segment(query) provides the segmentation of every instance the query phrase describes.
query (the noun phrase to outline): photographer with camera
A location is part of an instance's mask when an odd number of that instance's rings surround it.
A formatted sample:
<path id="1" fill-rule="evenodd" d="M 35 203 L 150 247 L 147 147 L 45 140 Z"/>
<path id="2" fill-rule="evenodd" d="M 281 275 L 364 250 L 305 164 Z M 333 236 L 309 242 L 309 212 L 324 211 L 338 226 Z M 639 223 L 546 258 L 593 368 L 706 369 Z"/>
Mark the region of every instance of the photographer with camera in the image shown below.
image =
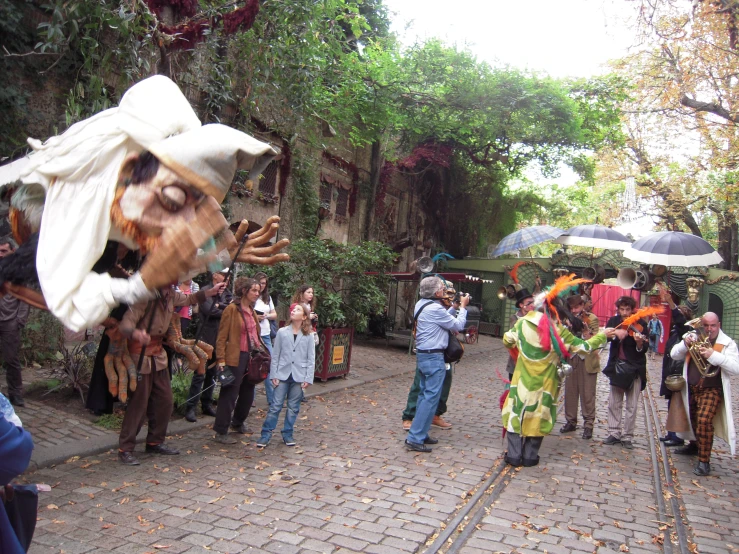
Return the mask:
<path id="1" fill-rule="evenodd" d="M 453 373 L 450 369 L 446 371 L 442 386 L 440 399 L 430 426 L 443 430 L 451 430 L 453 425 L 442 418 L 447 411 L 447 404 L 452 384 Z M 406 406 L 402 413 L 403 429 L 409 431 L 416 413 L 420 386 L 421 375 L 417 368 L 415 375 L 414 381 L 408 395 Z M 455 310 L 459 309 L 462 293 L 456 293 L 452 302 L 452 306 Z"/>
<path id="2" fill-rule="evenodd" d="M 436 276 L 423 278 L 420 284 L 420 299 L 416 304 L 414 310 L 417 363 L 417 371 L 419 378 L 418 407 L 405 443 L 409 450 L 420 452 L 431 452 L 430 444 L 435 444 L 439 441 L 428 436 L 428 432 L 437 409 L 447 368 L 444 358 L 444 351 L 449 344 L 449 332 L 460 332 L 465 328 L 467 312 L 466 308 L 470 301 L 469 295 L 460 296 L 459 308 L 452 307 L 446 308 L 442 303 L 446 293 L 445 281 Z"/>

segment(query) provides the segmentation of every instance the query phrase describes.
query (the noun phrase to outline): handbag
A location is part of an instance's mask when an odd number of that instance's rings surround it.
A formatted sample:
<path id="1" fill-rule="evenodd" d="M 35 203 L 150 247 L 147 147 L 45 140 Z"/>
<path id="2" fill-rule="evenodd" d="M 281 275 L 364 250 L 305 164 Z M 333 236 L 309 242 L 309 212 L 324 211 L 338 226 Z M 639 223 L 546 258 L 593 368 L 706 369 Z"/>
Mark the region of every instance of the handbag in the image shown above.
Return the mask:
<path id="1" fill-rule="evenodd" d="M 455 334 L 449 331 L 448 345 L 444 351 L 444 359 L 446 363 L 456 363 L 460 361 L 464 353 L 464 347 Z"/>
<path id="2" fill-rule="evenodd" d="M 452 331 L 448 331 L 448 344 L 443 353 L 445 363 L 456 363 L 460 361 L 464 353 L 464 347 L 457 337 Z M 414 318 L 413 336 L 415 337 L 416 325 L 418 318 L 427 306 L 435 301 L 432 300 L 420 307 Z"/>
<path id="3" fill-rule="evenodd" d="M 249 351 L 249 359 L 244 378 L 248 384 L 256 385 L 262 383 L 269 375 L 271 363 L 271 357 L 267 349 L 261 342 L 261 338 L 258 346 L 252 346 L 249 335 L 246 317 L 243 311 L 239 309 L 246 330 L 247 344 Z"/>
<path id="4" fill-rule="evenodd" d="M 612 368 L 607 368 L 603 372 L 609 379 L 611 385 L 626 390 L 630 390 L 638 374 L 639 368 L 639 364 L 623 359 L 618 359 Z"/>

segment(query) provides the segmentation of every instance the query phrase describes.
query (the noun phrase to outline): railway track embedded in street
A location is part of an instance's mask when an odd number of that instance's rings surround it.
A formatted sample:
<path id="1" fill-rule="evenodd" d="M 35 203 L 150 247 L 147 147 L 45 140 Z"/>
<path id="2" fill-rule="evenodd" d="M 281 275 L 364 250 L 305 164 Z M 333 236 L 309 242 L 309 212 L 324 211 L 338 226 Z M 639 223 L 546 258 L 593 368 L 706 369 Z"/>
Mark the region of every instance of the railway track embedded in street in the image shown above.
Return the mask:
<path id="1" fill-rule="evenodd" d="M 663 551 L 667 554 L 690 554 L 688 529 L 683 519 L 684 509 L 677 493 L 675 480 L 674 476 L 676 472 L 672 464 L 665 445 L 659 440 L 661 427 L 661 423 L 658 413 L 655 399 L 648 383 L 642 395 L 647 435 L 651 456 L 659 520 L 665 528 L 664 533 Z"/>

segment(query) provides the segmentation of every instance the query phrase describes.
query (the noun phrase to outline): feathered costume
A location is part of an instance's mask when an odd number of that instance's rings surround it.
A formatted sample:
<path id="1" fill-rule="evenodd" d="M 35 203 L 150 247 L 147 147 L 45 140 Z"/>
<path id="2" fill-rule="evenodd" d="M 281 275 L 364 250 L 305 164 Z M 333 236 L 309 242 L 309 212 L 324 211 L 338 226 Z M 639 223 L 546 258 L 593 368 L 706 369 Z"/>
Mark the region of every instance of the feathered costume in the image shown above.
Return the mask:
<path id="1" fill-rule="evenodd" d="M 550 433 L 556 419 L 557 397 L 560 384 L 556 369 L 560 362 L 569 358 L 571 352 L 589 352 L 606 344 L 606 336 L 602 331 L 586 341 L 578 338 L 571 333 L 559 322 L 553 319 L 546 313 L 532 311 L 519 320 L 514 327 L 503 335 L 503 342 L 507 349 L 517 348 L 519 353 L 509 393 L 502 410 L 503 425 L 508 432 L 527 437 L 543 437 Z M 555 298 L 583 281 L 571 275 L 562 277 L 549 289 L 537 296 L 537 304 L 552 306 Z M 551 308 L 552 313 L 557 314 L 555 309 Z"/>

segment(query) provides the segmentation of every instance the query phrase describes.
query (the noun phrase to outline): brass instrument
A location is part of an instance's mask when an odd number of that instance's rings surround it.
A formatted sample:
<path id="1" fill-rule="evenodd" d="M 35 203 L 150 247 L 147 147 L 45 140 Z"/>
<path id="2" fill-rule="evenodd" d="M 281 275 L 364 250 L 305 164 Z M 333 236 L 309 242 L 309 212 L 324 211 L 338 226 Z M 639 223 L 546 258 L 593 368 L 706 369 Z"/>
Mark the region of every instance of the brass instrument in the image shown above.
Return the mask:
<path id="1" fill-rule="evenodd" d="M 700 353 L 700 350 L 704 348 L 713 348 L 713 347 L 703 327 L 702 318 L 697 318 L 687 322 L 686 325 L 695 329 L 683 335 L 683 339 L 689 337 L 693 338 L 693 342 L 688 346 L 688 350 L 692 359 L 699 371 L 701 377 L 706 378 L 713 377 L 718 374 L 720 368 L 716 367 L 711 370 L 712 367 Z"/>

